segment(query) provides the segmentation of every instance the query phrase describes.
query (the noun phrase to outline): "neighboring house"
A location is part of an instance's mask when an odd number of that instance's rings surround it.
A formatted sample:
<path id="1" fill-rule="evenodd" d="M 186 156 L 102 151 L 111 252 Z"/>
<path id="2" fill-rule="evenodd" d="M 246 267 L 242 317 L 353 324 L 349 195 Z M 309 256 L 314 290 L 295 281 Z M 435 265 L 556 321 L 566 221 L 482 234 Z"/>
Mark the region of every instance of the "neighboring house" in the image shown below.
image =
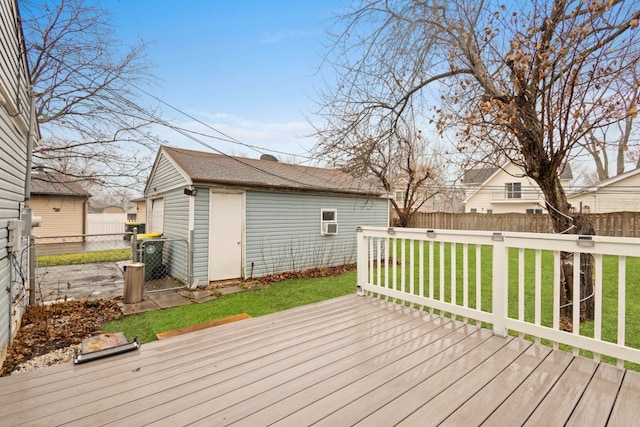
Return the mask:
<path id="1" fill-rule="evenodd" d="M 135 222 L 139 224 L 146 224 L 146 199 L 143 197 L 135 199 L 129 201 L 135 204 L 135 212 L 128 213 L 128 221 Z"/>
<path id="2" fill-rule="evenodd" d="M 577 212 L 592 213 L 603 213 L 627 211 L 640 211 L 640 168 L 638 168 L 608 179 L 602 181 L 581 191 L 568 195 L 568 200 L 572 207 Z"/>
<path id="3" fill-rule="evenodd" d="M 31 217 L 26 202 L 28 198 L 29 154 L 33 145 L 40 137 L 30 90 L 29 73 L 22 30 L 20 23 L 17 0 L 9 0 L 0 2 L 0 96 L 0 363 L 4 360 L 8 346 L 19 326 L 24 309 L 28 302 L 29 270 L 28 266 L 29 254 L 27 250 L 29 227 Z"/>
<path id="4" fill-rule="evenodd" d="M 193 271 L 195 281 L 202 285 L 212 281 L 237 278 L 248 278 L 315 267 L 354 263 L 356 259 L 356 227 L 360 225 L 388 226 L 388 200 L 383 197 L 383 191 L 359 181 L 340 171 L 279 163 L 272 160 L 257 160 L 161 146 L 145 188 L 147 204 L 147 232 L 162 231 L 166 237 L 187 239 L 193 254 Z"/>
<path id="5" fill-rule="evenodd" d="M 33 174 L 31 181 L 31 205 L 34 215 L 41 218 L 41 224 L 33 233 L 38 237 L 73 236 L 88 234 L 88 203 L 91 195 L 76 182 L 68 182 L 61 176 L 49 174 Z M 52 243 L 62 240 L 47 238 L 39 241 L 39 243 Z M 71 241 L 65 237 L 64 241 Z"/>
<path id="6" fill-rule="evenodd" d="M 511 162 L 507 162 L 502 168 L 482 168 L 472 169 L 466 172 L 463 178 L 462 183 L 466 189 L 467 196 L 464 201 L 466 213 L 546 213 L 544 196 L 538 185 L 530 178 L 525 175 L 520 167 Z M 570 180 L 574 177 L 568 164 L 561 172 L 560 179 L 564 189 L 569 188 Z"/>

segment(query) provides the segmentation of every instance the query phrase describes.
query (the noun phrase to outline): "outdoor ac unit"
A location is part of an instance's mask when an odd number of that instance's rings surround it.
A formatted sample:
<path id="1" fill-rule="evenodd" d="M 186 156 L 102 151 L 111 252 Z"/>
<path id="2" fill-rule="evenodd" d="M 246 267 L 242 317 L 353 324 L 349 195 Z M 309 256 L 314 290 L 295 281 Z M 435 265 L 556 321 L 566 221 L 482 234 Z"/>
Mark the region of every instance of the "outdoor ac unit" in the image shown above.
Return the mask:
<path id="1" fill-rule="evenodd" d="M 322 224 L 322 234 L 325 235 L 332 235 L 337 234 L 338 230 L 338 224 L 336 223 L 330 222 L 326 222 Z"/>

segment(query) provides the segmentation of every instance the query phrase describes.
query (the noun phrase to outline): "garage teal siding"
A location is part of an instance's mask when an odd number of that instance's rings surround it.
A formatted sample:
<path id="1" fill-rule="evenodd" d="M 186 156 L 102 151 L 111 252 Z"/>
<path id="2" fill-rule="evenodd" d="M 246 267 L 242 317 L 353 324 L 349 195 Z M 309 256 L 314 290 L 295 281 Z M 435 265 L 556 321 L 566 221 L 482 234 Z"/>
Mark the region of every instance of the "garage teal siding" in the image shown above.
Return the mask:
<path id="1" fill-rule="evenodd" d="M 297 271 L 314 267 L 333 266 L 356 263 L 356 227 L 365 225 L 376 226 L 386 226 L 388 222 L 388 204 L 387 199 L 349 196 L 275 192 L 246 191 L 245 258 L 245 277 L 256 277 L 289 271 Z M 337 209 L 338 234 L 321 237 L 320 228 L 320 209 Z"/>
<path id="2" fill-rule="evenodd" d="M 165 245 L 163 256 L 168 268 L 170 276 L 186 284 L 188 276 L 188 258 L 189 254 L 187 242 L 189 238 L 189 199 L 191 196 L 185 195 L 182 188 L 178 190 L 172 190 L 165 193 L 164 202 L 163 237 L 170 239 L 183 239 L 185 242 L 177 241 L 169 242 Z"/>
<path id="3" fill-rule="evenodd" d="M 194 219 L 193 263 L 193 278 L 200 286 L 208 284 L 208 261 L 209 239 L 209 209 L 210 193 L 209 188 L 197 188 L 197 194 L 195 198 Z"/>
<path id="4" fill-rule="evenodd" d="M 147 194 L 157 194 L 165 191 L 169 189 L 174 189 L 180 186 L 184 186 L 188 184 L 187 181 L 181 173 L 174 166 L 164 154 L 161 154 L 155 169 L 147 185 Z"/>

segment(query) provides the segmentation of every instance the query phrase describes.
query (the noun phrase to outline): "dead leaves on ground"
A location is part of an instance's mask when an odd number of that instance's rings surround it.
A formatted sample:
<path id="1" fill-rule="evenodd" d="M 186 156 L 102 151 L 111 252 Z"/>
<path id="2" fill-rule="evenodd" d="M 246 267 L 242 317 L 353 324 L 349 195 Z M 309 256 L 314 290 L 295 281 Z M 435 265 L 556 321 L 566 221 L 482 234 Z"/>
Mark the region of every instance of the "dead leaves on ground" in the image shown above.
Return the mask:
<path id="1" fill-rule="evenodd" d="M 40 305 L 27 307 L 22 320 L 22 325 L 9 349 L 1 371 L 2 376 L 10 374 L 19 364 L 50 351 L 81 343 L 82 339 L 100 333 L 102 324 L 122 317 L 122 313 L 116 299 L 102 299 L 100 300 L 88 300 L 72 301 L 46 306 Z"/>

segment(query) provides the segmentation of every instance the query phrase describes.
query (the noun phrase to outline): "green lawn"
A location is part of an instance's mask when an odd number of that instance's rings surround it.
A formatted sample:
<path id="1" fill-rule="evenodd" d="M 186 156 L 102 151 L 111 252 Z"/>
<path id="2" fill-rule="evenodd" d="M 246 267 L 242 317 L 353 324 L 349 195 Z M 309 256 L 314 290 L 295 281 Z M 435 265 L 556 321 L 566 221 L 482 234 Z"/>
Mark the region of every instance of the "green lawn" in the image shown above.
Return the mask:
<path id="1" fill-rule="evenodd" d="M 123 331 L 128 339 L 138 336 L 142 343 L 156 340 L 155 334 L 187 326 L 222 318 L 241 313 L 246 313 L 253 317 L 259 316 L 340 296 L 346 295 L 355 292 L 356 274 L 355 270 L 338 276 L 318 278 L 288 280 L 273 284 L 267 289 L 228 295 L 216 300 L 201 304 L 193 304 L 169 309 L 153 311 L 128 316 L 120 320 L 108 323 L 103 325 L 103 333 Z"/>
<path id="2" fill-rule="evenodd" d="M 67 254 L 37 256 L 37 267 L 43 267 L 83 264 L 105 262 L 116 262 L 131 259 L 131 248 L 125 248 L 121 249 L 107 250 Z"/>

